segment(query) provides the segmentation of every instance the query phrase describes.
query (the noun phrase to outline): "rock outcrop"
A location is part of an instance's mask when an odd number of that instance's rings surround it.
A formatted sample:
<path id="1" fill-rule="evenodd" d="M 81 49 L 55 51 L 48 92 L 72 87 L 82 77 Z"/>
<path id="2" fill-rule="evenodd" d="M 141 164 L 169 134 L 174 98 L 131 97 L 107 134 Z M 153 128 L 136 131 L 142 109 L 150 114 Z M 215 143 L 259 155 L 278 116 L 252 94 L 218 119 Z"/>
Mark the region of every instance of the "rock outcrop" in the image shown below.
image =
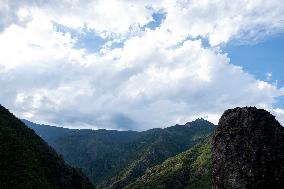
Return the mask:
<path id="1" fill-rule="evenodd" d="M 275 118 L 275 117 L 268 112 L 264 110 L 253 107 L 247 107 L 243 108 L 236 108 L 225 111 L 219 122 L 218 126 L 214 134 L 212 144 L 212 164 L 213 168 L 212 175 L 212 189 L 252 189 L 271 188 L 276 189 L 284 188 L 284 129 Z"/>

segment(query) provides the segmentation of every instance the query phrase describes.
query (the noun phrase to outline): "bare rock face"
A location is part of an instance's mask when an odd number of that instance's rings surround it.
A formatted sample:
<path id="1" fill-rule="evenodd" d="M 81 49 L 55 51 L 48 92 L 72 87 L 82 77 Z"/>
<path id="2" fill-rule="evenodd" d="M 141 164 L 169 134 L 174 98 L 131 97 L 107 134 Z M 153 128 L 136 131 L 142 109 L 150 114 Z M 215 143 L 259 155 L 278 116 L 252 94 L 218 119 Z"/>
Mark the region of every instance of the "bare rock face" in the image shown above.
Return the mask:
<path id="1" fill-rule="evenodd" d="M 243 108 L 236 108 L 225 111 L 219 122 L 218 126 L 214 134 L 212 144 L 212 164 L 213 168 L 212 173 L 212 189 L 219 189 L 277 189 L 284 188 L 284 129 L 275 118 L 275 117 L 268 112 L 264 110 L 253 107 L 247 107 Z"/>

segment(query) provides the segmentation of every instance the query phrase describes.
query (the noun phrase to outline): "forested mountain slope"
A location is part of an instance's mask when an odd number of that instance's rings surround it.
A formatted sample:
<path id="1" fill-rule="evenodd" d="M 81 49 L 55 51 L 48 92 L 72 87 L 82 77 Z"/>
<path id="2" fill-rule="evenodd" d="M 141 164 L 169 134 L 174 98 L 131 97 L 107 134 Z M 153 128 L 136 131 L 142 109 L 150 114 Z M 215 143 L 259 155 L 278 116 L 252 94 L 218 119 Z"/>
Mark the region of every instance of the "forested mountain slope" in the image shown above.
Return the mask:
<path id="1" fill-rule="evenodd" d="M 198 120 L 182 125 L 177 125 L 163 129 L 153 129 L 141 132 L 131 131 L 97 130 L 79 130 L 61 129 L 60 134 L 51 135 L 58 129 L 53 127 L 41 125 L 32 125 L 26 122 L 26 124 L 33 128 L 36 132 L 56 149 L 58 153 L 62 154 L 66 161 L 75 166 L 82 167 L 83 170 L 98 188 L 105 187 L 121 188 L 131 183 L 144 174 L 147 169 L 160 164 L 167 159 L 187 150 L 202 141 L 213 132 L 215 125 L 203 119 Z"/>
<path id="2" fill-rule="evenodd" d="M 175 156 L 168 159 L 161 164 L 154 167 L 146 171 L 144 175 L 140 177 L 134 182 L 127 185 L 124 189 L 138 189 L 142 188 L 146 189 L 150 189 L 154 188 L 161 189 L 169 188 L 174 189 L 183 189 L 187 188 L 198 189 L 203 189 L 210 188 L 210 176 L 212 168 L 211 157 L 211 136 L 201 143 L 196 145 L 190 149 Z"/>
<path id="3" fill-rule="evenodd" d="M 56 152 L 32 130 L 27 127 L 18 119 L 6 109 L 0 105 L 0 181 L 0 189 L 67 189 L 65 188 L 73 189 L 92 189 L 93 187 L 89 180 L 80 170 L 73 168 L 65 163 L 62 157 L 58 156 Z"/>

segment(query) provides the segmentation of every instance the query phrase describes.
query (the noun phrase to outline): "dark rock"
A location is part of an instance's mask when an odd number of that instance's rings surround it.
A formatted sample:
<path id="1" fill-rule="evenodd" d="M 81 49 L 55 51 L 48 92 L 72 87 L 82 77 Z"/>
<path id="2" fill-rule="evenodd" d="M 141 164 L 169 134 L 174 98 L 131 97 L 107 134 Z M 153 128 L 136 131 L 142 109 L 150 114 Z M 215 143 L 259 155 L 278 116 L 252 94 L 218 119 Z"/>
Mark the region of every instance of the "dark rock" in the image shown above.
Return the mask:
<path id="1" fill-rule="evenodd" d="M 276 189 L 284 188 L 284 129 L 275 118 L 275 117 L 268 112 L 264 110 L 253 107 L 246 107 L 244 108 L 237 108 L 225 111 L 219 122 L 218 126 L 214 134 L 212 145 L 212 163 L 213 167 L 212 178 L 212 188 L 215 189 L 238 189 L 254 189 L 271 188 Z"/>

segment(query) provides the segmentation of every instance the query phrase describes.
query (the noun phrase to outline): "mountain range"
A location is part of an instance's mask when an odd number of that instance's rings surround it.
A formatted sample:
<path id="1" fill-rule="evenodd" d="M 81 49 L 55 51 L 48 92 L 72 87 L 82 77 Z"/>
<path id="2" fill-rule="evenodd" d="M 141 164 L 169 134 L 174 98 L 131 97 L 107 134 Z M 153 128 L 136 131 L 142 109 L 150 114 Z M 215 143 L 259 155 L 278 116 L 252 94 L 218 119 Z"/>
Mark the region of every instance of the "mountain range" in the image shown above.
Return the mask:
<path id="1" fill-rule="evenodd" d="M 67 129 L 45 125 L 40 125 L 24 120 L 23 121 L 26 125 L 33 129 L 40 136 L 50 144 L 58 153 L 62 155 L 67 162 L 76 167 L 81 167 L 83 171 L 91 180 L 96 188 L 122 188 L 127 187 L 141 177 L 148 173 L 148 170 L 160 165 L 169 158 L 171 158 L 187 150 L 204 141 L 215 129 L 215 125 L 203 119 L 199 119 L 182 125 L 177 125 L 161 129 L 153 129 L 141 132 L 131 131 L 100 130 L 72 129 Z"/>
<path id="2" fill-rule="evenodd" d="M 217 126 L 203 119 L 199 119 L 182 125 L 177 125 L 165 128 L 158 128 L 140 132 L 134 131 L 71 129 L 36 124 L 26 120 L 20 120 L 0 105 L 0 189 L 90 189 L 94 188 L 101 189 L 207 189 L 224 189 L 229 188 L 260 189 L 272 188 L 281 189 L 284 184 L 284 129 L 275 118 L 267 111 L 253 107 L 236 108 L 225 111 Z"/>

